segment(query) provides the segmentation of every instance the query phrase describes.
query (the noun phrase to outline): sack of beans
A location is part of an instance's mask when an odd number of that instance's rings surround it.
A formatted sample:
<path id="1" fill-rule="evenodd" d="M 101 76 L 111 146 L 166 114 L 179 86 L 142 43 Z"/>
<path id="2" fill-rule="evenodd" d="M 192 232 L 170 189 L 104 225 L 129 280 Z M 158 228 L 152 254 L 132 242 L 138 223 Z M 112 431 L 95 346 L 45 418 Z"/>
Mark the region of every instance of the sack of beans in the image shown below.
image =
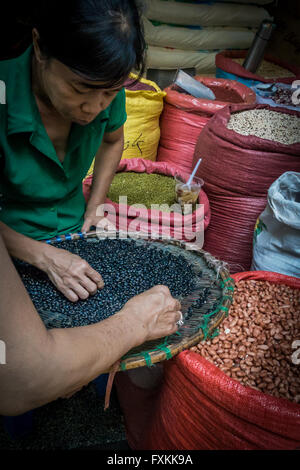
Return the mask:
<path id="1" fill-rule="evenodd" d="M 227 317 L 219 327 L 219 335 L 207 341 L 202 342 L 165 363 L 164 381 L 152 420 L 140 448 L 162 450 L 288 450 L 300 448 L 300 327 L 299 321 L 300 303 L 300 279 L 269 272 L 243 272 L 233 276 L 236 284 L 233 303 Z"/>
<path id="2" fill-rule="evenodd" d="M 300 67 L 298 66 L 289 64 L 269 55 L 265 55 L 264 59 L 255 73 L 250 72 L 244 69 L 243 64 L 248 52 L 247 50 L 241 51 L 234 50 L 236 51 L 225 51 L 219 52 L 216 56 L 216 77 L 236 80 L 250 87 L 257 84 L 258 82 L 269 83 L 276 81 L 292 84 L 296 80 L 300 78 Z"/>
<path id="3" fill-rule="evenodd" d="M 136 158 L 127 160 L 121 160 L 105 202 L 108 220 L 118 229 L 126 231 L 137 231 L 145 234 L 169 236 L 173 238 L 192 242 L 197 234 L 201 233 L 208 227 L 210 220 L 210 211 L 209 202 L 205 192 L 201 189 L 197 202 L 200 206 L 195 206 L 195 210 L 184 216 L 175 201 L 175 175 L 185 180 L 189 176 L 175 167 L 162 162 L 154 162 Z M 84 179 L 83 186 L 84 197 L 88 200 L 93 177 L 92 175 Z M 119 196 L 127 197 L 125 201 L 119 200 Z M 143 203 L 143 207 L 134 206 Z M 151 207 L 156 204 L 157 208 Z"/>
<path id="4" fill-rule="evenodd" d="M 268 189 L 275 180 L 283 173 L 289 171 L 300 172 L 300 113 L 280 107 L 272 108 L 267 105 L 243 106 L 230 105 L 218 112 L 209 122 L 200 134 L 195 150 L 193 166 L 202 157 L 197 175 L 205 180 L 205 190 L 210 202 L 212 217 L 210 225 L 205 234 L 204 249 L 228 263 L 232 272 L 236 272 L 250 269 L 252 258 L 252 244 L 254 227 L 257 219 L 266 206 Z"/>
<path id="5" fill-rule="evenodd" d="M 242 84 L 235 81 L 205 77 L 196 76 L 195 79 L 211 89 L 216 96 L 216 100 L 198 99 L 181 91 L 174 84 L 165 89 L 166 95 L 164 99 L 164 109 L 160 119 L 161 135 L 158 149 L 157 160 L 169 163 L 177 167 L 185 172 L 191 172 L 194 152 L 196 143 L 200 133 L 209 120 L 215 113 L 230 103 L 241 104 L 254 104 L 256 100 L 255 93 L 250 89 Z"/>
<path id="6" fill-rule="evenodd" d="M 290 172 L 286 172 L 277 179 L 270 187 L 268 193 L 268 202 L 266 208 L 259 217 L 256 223 L 253 242 L 253 259 L 251 269 L 256 270 L 273 271 L 291 276 L 300 277 L 300 173 Z"/>

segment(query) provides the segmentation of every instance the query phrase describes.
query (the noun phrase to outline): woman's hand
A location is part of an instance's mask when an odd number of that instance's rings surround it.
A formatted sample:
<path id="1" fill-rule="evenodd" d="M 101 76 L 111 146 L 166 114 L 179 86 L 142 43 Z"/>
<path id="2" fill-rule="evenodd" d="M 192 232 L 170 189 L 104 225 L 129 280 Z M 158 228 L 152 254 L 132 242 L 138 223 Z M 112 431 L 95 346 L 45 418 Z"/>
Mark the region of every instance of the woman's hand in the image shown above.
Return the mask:
<path id="1" fill-rule="evenodd" d="M 99 208 L 97 212 L 97 210 L 98 206 L 92 207 L 88 206 L 84 216 L 84 223 L 81 229 L 82 232 L 88 232 L 92 226 L 93 226 L 97 227 L 98 225 L 104 217 L 104 213 L 103 215 L 98 215 L 96 214 L 101 214 L 101 210 Z"/>
<path id="2" fill-rule="evenodd" d="M 95 294 L 97 290 L 104 287 L 104 283 L 100 274 L 96 271 L 84 260 L 78 256 L 62 249 L 51 247 L 53 249 L 44 270 L 48 275 L 50 279 L 60 292 L 66 296 L 70 301 L 75 302 L 81 299 L 86 299 L 91 295 Z"/>
<path id="3" fill-rule="evenodd" d="M 163 285 L 158 285 L 145 292 L 130 299 L 124 306 L 120 313 L 126 315 L 128 320 L 133 327 L 136 333 L 137 346 L 146 341 L 155 339 L 170 335 L 176 332 L 178 328 L 177 323 L 182 317 L 180 302 L 172 297 L 168 287 Z"/>
<path id="4" fill-rule="evenodd" d="M 116 228 L 113 224 L 113 223 L 108 220 L 108 218 L 103 215 L 96 215 L 102 213 L 101 209 L 96 209 L 100 206 L 95 206 L 97 207 L 88 207 L 84 216 L 84 223 L 81 229 L 82 232 L 88 232 L 92 226 L 95 226 L 97 229 L 106 231 L 110 229 L 112 230 L 116 230 Z"/>

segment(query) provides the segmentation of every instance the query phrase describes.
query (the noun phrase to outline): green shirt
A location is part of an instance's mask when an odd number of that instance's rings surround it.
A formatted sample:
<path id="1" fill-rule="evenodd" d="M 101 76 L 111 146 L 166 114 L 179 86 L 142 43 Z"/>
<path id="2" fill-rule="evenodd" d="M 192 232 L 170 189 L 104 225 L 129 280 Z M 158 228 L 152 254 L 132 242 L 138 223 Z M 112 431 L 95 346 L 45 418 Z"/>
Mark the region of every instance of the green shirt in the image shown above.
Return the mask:
<path id="1" fill-rule="evenodd" d="M 61 234 L 79 231 L 82 225 L 85 208 L 85 202 L 82 190 L 82 182 L 102 141 L 105 132 L 113 132 L 122 126 L 126 120 L 124 89 L 119 92 L 107 109 L 101 112 L 94 121 L 86 126 L 72 124 L 67 151 L 63 163 L 59 160 L 53 145 L 46 132 L 31 87 L 31 63 L 32 45 L 24 54 L 15 59 L 0 62 L 0 79 L 6 84 L 6 104 L 0 104 L 0 220 L 16 231 L 36 240 L 51 238 Z"/>

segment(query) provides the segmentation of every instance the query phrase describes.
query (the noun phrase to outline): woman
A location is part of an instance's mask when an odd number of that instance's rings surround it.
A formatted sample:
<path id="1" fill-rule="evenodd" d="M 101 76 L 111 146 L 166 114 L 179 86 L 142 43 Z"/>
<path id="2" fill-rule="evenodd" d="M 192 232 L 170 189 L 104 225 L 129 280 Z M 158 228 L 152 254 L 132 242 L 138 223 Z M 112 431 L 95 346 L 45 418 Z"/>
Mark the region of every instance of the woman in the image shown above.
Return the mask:
<path id="1" fill-rule="evenodd" d="M 74 392 L 110 368 L 113 363 L 132 348 L 146 341 L 172 334 L 177 331 L 176 323 L 182 316 L 179 302 L 172 297 L 167 287 L 157 286 L 128 301 L 120 311 L 102 322 L 84 327 L 46 330 L 17 274 L 8 254 L 30 263 L 45 271 L 56 286 L 70 301 L 84 299 L 104 285 L 101 276 L 79 257 L 41 242 L 56 235 L 80 230 L 85 231 L 98 222 L 96 209 L 104 200 L 122 154 L 123 146 L 123 125 L 126 119 L 123 84 L 132 68 L 143 70 L 145 46 L 136 5 L 133 0 L 62 0 L 39 1 L 33 34 L 33 44 L 21 57 L 0 63 L 0 79 L 6 83 L 6 105 L 0 105 L 0 192 L 2 196 L 0 218 L 0 339 L 6 346 L 7 364 L 0 366 L 0 414 L 16 415 Z M 81 183 L 96 153 L 94 184 L 89 202 L 86 208 Z"/>
<path id="2" fill-rule="evenodd" d="M 0 63 L 0 79 L 6 84 L 6 105 L 0 105 L 0 191 L 3 209 L 0 213 L 0 230 L 10 254 L 31 264 L 46 272 L 53 283 L 70 301 L 85 299 L 103 285 L 102 276 L 76 255 L 41 242 L 56 235 L 79 231 L 86 231 L 98 223 L 97 208 L 104 201 L 122 154 L 123 146 L 123 125 L 126 120 L 124 82 L 133 68 L 143 71 L 145 44 L 142 33 L 138 9 L 134 0 L 81 0 L 63 1 L 38 1 L 32 33 L 33 45 L 20 57 Z M 85 176 L 96 154 L 92 193 L 86 208 L 84 200 L 81 181 Z"/>

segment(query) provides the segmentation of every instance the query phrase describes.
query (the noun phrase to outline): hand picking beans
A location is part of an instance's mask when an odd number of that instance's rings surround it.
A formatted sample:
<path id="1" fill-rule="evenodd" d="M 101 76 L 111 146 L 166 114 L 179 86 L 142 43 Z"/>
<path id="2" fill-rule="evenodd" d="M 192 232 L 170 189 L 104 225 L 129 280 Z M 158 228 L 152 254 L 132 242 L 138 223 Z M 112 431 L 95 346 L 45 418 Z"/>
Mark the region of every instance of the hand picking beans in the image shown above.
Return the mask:
<path id="1" fill-rule="evenodd" d="M 234 299 L 227 318 L 223 321 L 219 329 L 219 335 L 208 341 L 204 341 L 190 349 L 198 353 L 221 369 L 228 376 L 237 380 L 244 385 L 274 396 L 288 399 L 300 403 L 300 364 L 295 350 L 292 346 L 300 337 L 300 291 L 284 285 L 262 281 L 251 280 L 247 281 L 241 281 L 235 286 Z"/>

